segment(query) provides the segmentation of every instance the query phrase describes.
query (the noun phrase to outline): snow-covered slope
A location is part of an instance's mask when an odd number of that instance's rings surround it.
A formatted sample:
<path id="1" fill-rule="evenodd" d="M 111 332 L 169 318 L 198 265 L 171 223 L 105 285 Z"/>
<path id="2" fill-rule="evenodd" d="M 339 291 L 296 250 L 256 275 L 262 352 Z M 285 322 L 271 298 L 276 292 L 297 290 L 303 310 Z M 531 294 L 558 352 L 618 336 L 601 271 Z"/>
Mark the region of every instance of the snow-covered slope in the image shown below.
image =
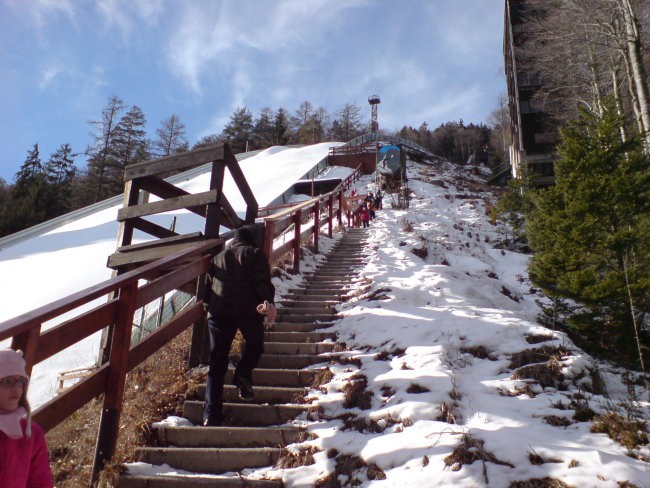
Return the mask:
<path id="1" fill-rule="evenodd" d="M 591 487 L 650 486 L 650 450 L 646 447 L 629 452 L 604 434 L 590 433 L 591 422 L 579 421 L 577 413 L 615 411 L 648 415 L 648 402 L 632 402 L 619 371 L 586 355 L 563 334 L 537 324 L 539 294 L 525 278 L 528 256 L 498 248 L 501 237 L 485 216 L 485 200 L 490 198 L 478 182 L 450 165 L 442 164 L 437 168 L 412 167 L 410 185 L 415 195 L 408 210 L 391 210 L 389 201 L 371 224 L 370 257 L 350 301 L 340 307 L 344 317 L 335 325 L 341 341 L 349 347 L 347 364 L 333 365 L 334 379 L 323 388 L 312 392 L 311 399 L 323 412 L 317 420 L 298 420 L 318 437 L 291 447 L 296 451 L 313 449 L 315 464 L 295 469 L 267 469 L 248 472 L 251 477 L 281 477 L 289 487 L 338 486 L 407 487 Z M 352 381 L 370 395 L 370 408 L 342 406 Z M 592 371 L 598 371 L 606 393 L 593 394 Z M 137 464 L 130 467 L 133 472 L 174 470 Z M 291 281 L 275 279 L 279 293 L 296 284 L 297 277 Z M 358 191 L 365 191 L 370 179 L 359 181 Z M 305 265 L 312 268 L 321 257 L 315 255 Z M 326 484 L 329 475 L 340 484 Z M 532 479 L 543 480 L 529 484 L 517 484 Z M 335 241 L 322 239 L 326 248 Z"/>

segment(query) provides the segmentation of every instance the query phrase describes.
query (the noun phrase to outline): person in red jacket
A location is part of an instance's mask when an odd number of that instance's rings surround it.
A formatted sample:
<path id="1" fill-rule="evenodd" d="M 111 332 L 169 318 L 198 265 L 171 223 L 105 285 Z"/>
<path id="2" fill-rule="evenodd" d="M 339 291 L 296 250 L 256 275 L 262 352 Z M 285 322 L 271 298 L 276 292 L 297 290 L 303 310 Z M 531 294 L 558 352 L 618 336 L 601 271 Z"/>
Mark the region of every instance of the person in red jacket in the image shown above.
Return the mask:
<path id="1" fill-rule="evenodd" d="M 25 361 L 20 352 L 10 349 L 0 350 L 0 488 L 53 488 L 47 448 L 44 433 L 40 426 L 31 420 L 31 410 L 26 397 L 29 378 L 25 371 Z"/>
<path id="2" fill-rule="evenodd" d="M 371 212 L 370 203 L 366 202 L 362 204 L 362 205 L 359 212 L 360 212 L 360 219 L 364 228 L 370 227 L 369 226 L 369 222 L 371 218 Z"/>

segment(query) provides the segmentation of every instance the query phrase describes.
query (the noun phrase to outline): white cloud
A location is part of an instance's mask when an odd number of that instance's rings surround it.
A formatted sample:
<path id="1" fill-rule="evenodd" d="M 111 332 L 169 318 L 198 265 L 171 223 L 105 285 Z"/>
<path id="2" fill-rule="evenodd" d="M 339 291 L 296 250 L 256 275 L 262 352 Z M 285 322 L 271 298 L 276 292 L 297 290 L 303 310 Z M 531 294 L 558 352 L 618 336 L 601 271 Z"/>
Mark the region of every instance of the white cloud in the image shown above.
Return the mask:
<path id="1" fill-rule="evenodd" d="M 167 54 L 172 71 L 182 78 L 186 84 L 197 94 L 202 94 L 201 77 L 206 71 L 218 71 L 231 64 L 230 58 L 251 58 L 262 51 L 269 56 L 281 55 L 282 51 L 299 45 L 304 50 L 313 45 L 317 45 L 327 31 L 337 27 L 336 17 L 342 15 L 342 11 L 368 4 L 368 0 L 359 0 L 343 2 L 331 2 L 327 0 L 305 0 L 298 2 L 291 0 L 280 2 L 253 1 L 247 2 L 225 0 L 219 3 L 183 4 L 179 15 L 178 27 L 167 42 Z"/>
<path id="2" fill-rule="evenodd" d="M 44 70 L 38 83 L 38 87 L 42 92 L 49 86 L 52 81 L 60 72 L 58 67 L 51 66 Z"/>
<path id="3" fill-rule="evenodd" d="M 30 1 L 18 0 L 3 0 L 5 5 L 19 14 L 27 14 L 38 29 L 42 28 L 50 22 L 52 18 L 60 14 L 66 16 L 73 22 L 75 21 L 75 3 L 71 0 L 34 0 Z"/>
<path id="4" fill-rule="evenodd" d="M 128 40 L 135 31 L 141 28 L 143 23 L 150 25 L 157 25 L 159 18 L 164 14 L 164 5 L 162 0 L 97 0 L 96 6 L 104 20 L 105 24 L 109 28 L 113 26 L 117 27 L 124 41 Z"/>

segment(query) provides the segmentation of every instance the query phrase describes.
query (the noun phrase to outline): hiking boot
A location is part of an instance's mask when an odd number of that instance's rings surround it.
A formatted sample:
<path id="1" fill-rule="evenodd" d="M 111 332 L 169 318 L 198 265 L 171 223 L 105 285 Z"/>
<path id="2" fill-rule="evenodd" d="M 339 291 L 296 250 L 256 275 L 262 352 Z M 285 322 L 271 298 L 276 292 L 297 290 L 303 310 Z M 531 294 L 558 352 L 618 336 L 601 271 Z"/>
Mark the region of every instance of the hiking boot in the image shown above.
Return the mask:
<path id="1" fill-rule="evenodd" d="M 203 423 L 203 426 L 210 427 L 216 427 L 223 426 L 224 421 L 223 416 L 220 416 L 216 417 L 210 417 L 205 419 Z"/>
<path id="2" fill-rule="evenodd" d="M 238 376 L 234 376 L 233 380 L 233 384 L 239 389 L 239 396 L 242 400 L 246 401 L 250 401 L 254 399 L 254 394 L 253 387 L 250 381 L 245 378 Z"/>

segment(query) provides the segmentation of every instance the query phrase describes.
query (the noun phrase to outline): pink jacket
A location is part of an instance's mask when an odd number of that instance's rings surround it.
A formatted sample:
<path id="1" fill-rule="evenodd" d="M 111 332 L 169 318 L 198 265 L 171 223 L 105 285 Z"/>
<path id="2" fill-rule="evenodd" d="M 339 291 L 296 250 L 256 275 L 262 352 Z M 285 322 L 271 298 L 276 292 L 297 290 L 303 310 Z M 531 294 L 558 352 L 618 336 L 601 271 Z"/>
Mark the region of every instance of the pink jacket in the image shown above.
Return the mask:
<path id="1" fill-rule="evenodd" d="M 30 438 L 11 439 L 4 432 L 0 431 L 0 487 L 5 488 L 52 488 L 53 486 L 46 443 L 43 431 L 37 423 L 31 422 L 32 433 Z M 21 426 L 25 429 L 25 421 L 21 419 Z"/>

